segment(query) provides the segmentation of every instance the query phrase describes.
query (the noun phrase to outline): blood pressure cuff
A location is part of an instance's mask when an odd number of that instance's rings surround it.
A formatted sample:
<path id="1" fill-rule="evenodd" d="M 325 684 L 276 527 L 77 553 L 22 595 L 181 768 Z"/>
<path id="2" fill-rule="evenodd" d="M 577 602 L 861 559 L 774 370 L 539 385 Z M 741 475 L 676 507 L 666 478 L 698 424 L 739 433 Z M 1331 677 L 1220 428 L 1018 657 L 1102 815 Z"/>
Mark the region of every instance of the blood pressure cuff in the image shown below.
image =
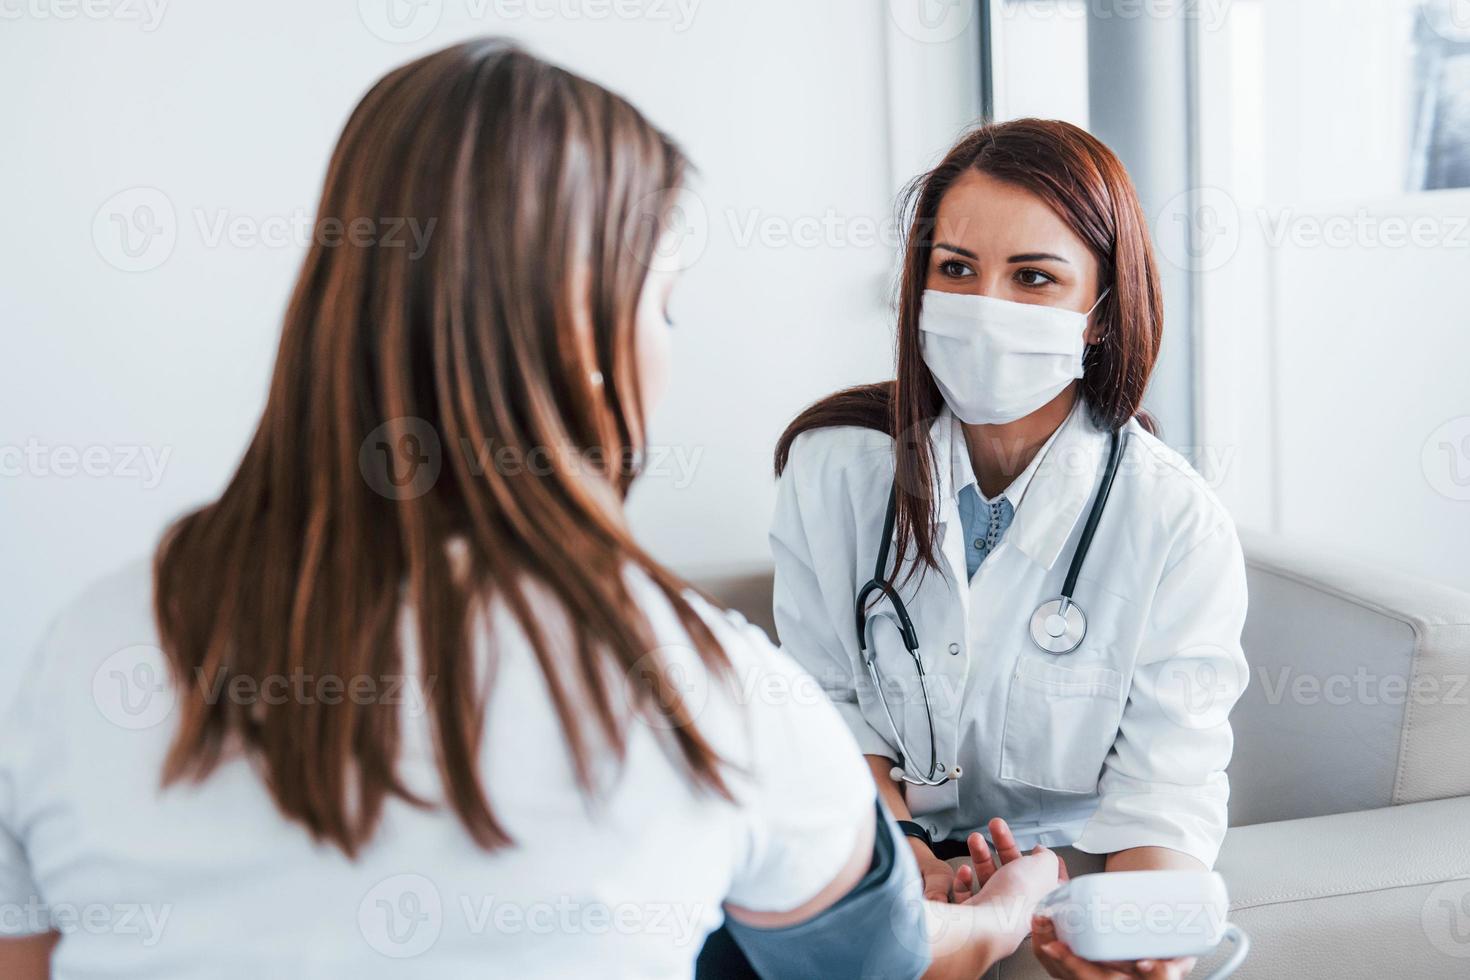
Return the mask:
<path id="1" fill-rule="evenodd" d="M 762 978 L 852 977 L 897 980 L 919 977 L 931 963 L 930 947 L 925 927 L 921 879 L 914 855 L 882 804 L 878 800 L 873 862 L 865 876 L 850 892 L 831 907 L 802 924 L 776 929 L 755 928 L 727 917 L 725 928 Z"/>

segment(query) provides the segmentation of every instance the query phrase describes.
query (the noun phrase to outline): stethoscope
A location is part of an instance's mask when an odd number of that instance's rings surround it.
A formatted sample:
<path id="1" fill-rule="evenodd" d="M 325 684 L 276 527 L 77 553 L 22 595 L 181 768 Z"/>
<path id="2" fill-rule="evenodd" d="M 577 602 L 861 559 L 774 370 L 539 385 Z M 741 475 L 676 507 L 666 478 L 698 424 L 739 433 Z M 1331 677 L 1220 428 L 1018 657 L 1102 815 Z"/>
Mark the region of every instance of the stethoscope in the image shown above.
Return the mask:
<path id="1" fill-rule="evenodd" d="M 857 593 L 854 606 L 860 654 L 875 688 L 902 759 L 891 771 L 891 778 L 915 785 L 938 786 L 962 776 L 961 766 L 944 767 L 938 760 L 932 709 L 917 634 L 903 600 L 885 578 L 896 517 L 896 481 L 888 497 L 880 548 L 872 577 Z M 907 770 L 912 755 L 907 748 L 886 697 L 874 654 L 868 650 L 867 629 L 870 612 L 866 607 L 867 600 L 875 591 L 888 599 L 896 615 L 903 644 L 913 660 L 919 680 L 931 743 L 928 775 L 911 775 Z M 1074 652 L 1086 638 L 1087 617 L 1074 597 L 1075 587 L 1112 488 L 1122 454 L 1123 438 L 1117 431 L 1111 433 L 1109 456 L 1100 488 L 1090 510 L 1059 595 L 1041 602 L 1030 617 L 1030 640 L 1043 652 L 1059 656 Z"/>

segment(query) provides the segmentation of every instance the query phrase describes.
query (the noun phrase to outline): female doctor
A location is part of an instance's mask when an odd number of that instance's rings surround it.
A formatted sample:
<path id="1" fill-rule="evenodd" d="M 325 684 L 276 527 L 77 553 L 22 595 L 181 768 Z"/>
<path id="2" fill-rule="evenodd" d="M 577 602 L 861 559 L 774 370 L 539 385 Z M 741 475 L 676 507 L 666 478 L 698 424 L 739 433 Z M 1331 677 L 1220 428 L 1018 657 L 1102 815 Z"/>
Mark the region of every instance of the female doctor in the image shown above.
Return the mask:
<path id="1" fill-rule="evenodd" d="M 1158 353 L 1163 322 L 1159 280 L 1144 216 L 1123 166 L 1097 139 L 1066 123 L 1027 119 L 972 131 L 912 187 L 898 320 L 896 381 L 840 391 L 804 411 L 777 446 L 778 503 L 771 534 L 776 566 L 774 613 L 783 646 L 817 677 L 857 738 L 888 806 L 904 823 L 932 898 L 954 893 L 955 880 L 942 854 L 997 815 L 990 834 L 1002 859 L 1037 844 L 1104 855 L 1107 870 L 1210 867 L 1225 833 L 1232 732 L 1226 718 L 1247 677 L 1240 641 L 1247 600 L 1242 553 L 1229 515 L 1189 465 L 1156 438 L 1140 405 Z M 1070 975 L 1061 959 L 1037 952 L 1055 975 Z"/>

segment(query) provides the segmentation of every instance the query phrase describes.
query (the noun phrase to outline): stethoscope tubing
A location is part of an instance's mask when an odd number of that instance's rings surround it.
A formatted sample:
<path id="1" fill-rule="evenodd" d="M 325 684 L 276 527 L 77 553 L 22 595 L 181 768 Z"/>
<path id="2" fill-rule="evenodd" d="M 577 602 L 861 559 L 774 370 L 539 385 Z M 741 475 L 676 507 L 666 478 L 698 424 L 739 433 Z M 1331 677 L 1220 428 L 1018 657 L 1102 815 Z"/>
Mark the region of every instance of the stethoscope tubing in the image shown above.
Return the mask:
<path id="1" fill-rule="evenodd" d="M 931 704 L 916 630 L 904 603 L 887 575 L 891 543 L 896 522 L 897 486 L 896 479 L 890 488 L 873 577 L 857 592 L 854 607 L 859 651 L 890 726 L 902 762 L 896 769 L 903 781 L 914 785 L 939 786 L 959 776 L 958 766 L 941 770 Z M 908 750 L 884 692 L 875 654 L 868 651 L 867 632 L 869 613 L 867 598 L 876 592 L 887 598 L 897 617 L 901 637 L 918 673 L 931 743 L 928 774 L 919 777 L 907 771 L 913 755 Z M 1125 438 L 1116 430 L 1110 433 L 1110 451 L 1100 488 L 1090 510 L 1059 595 L 1041 602 L 1031 620 L 1031 640 L 1041 651 L 1060 656 L 1071 653 L 1080 646 L 1086 634 L 1086 615 L 1074 599 L 1075 587 L 1112 490 L 1123 452 Z M 1046 635 L 1044 610 L 1055 602 L 1064 631 Z"/>

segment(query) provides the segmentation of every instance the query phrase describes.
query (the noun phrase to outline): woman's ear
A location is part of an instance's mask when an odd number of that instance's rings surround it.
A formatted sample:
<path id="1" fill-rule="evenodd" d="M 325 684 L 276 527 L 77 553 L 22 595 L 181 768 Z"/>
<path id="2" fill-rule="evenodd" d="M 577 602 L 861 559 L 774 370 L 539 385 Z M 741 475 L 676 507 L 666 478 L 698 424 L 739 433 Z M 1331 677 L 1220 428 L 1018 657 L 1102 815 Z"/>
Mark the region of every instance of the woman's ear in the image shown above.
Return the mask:
<path id="1" fill-rule="evenodd" d="M 1087 328 L 1084 335 L 1085 342 L 1090 346 L 1095 346 L 1101 343 L 1103 337 L 1107 331 L 1107 319 L 1105 315 L 1106 302 L 1111 292 L 1111 288 L 1104 291 L 1095 302 L 1093 308 L 1089 311 Z"/>

